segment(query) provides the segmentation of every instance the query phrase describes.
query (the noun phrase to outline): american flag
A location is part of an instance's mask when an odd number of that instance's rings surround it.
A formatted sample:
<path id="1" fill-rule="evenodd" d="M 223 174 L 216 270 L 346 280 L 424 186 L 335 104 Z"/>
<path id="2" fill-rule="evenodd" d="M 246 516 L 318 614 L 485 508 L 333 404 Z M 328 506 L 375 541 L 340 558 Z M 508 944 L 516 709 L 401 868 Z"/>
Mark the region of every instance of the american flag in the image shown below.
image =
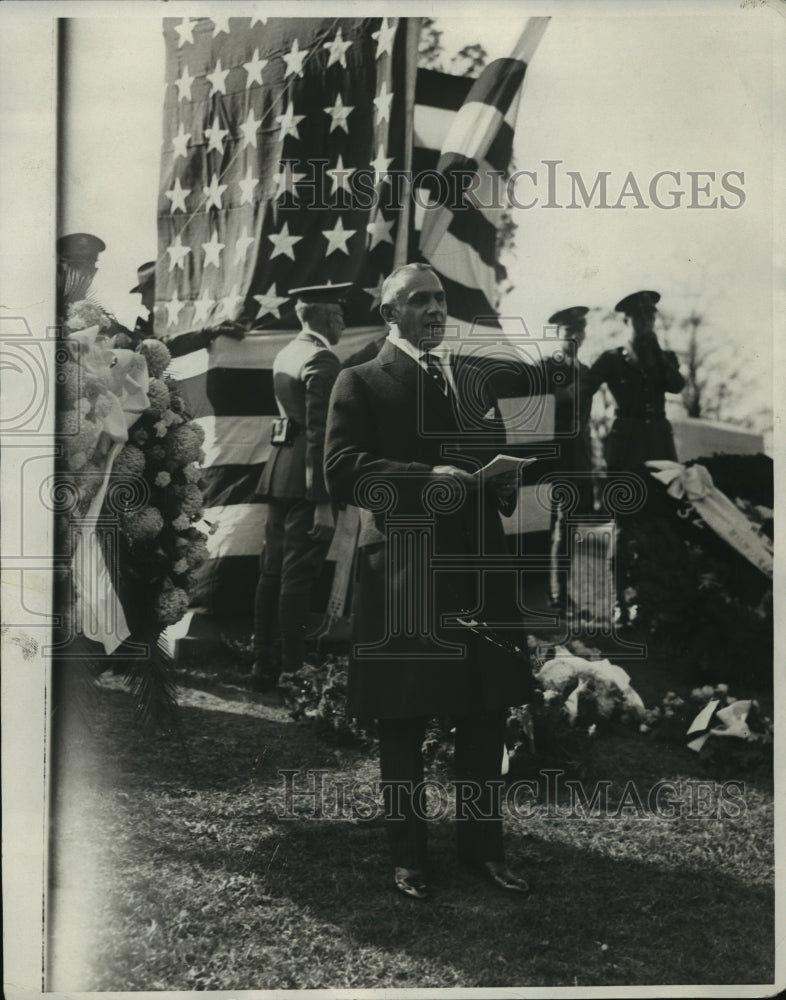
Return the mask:
<path id="1" fill-rule="evenodd" d="M 408 189 L 397 182 L 408 163 L 407 140 L 413 141 L 411 171 L 482 168 L 483 156 L 446 164 L 446 142 L 480 81 L 424 71 L 413 73 L 418 20 L 386 18 L 165 18 L 166 67 L 156 275 L 156 331 L 176 355 L 170 372 L 179 380 L 188 406 L 205 431 L 206 518 L 217 527 L 209 542 L 211 558 L 203 568 L 195 601 L 218 613 L 250 613 L 264 524 L 264 505 L 253 502 L 253 491 L 268 455 L 270 422 L 277 413 L 272 384 L 272 361 L 296 327 L 290 288 L 350 280 L 355 286 L 347 308 L 347 330 L 337 351 L 344 358 L 383 331 L 378 311 L 381 280 L 401 259 L 429 259 L 443 278 L 454 317 L 493 316 L 491 289 L 466 282 L 464 259 L 494 260 L 495 228 L 485 219 L 451 223 L 441 244 L 421 252 L 423 212 L 410 211 L 408 231 L 398 234 Z M 524 75 L 518 60 L 491 63 L 493 86 L 484 85 L 490 105 L 506 95 L 511 103 L 497 123 L 502 136 L 486 159 L 496 168 L 506 169 L 510 161 L 512 106 Z M 208 344 L 195 333 L 229 323 L 246 334 L 241 340 L 219 335 Z"/>
<path id="2" fill-rule="evenodd" d="M 505 189 L 499 185 L 511 165 L 514 133 L 526 72 L 550 19 L 546 17 L 529 18 L 509 57 L 492 60 L 464 93 L 457 83 L 447 87 L 433 75 L 421 74 L 417 95 L 415 146 L 428 149 L 438 136 L 440 153 L 436 166 L 436 175 L 442 178 L 443 197 L 433 189 L 429 192 L 438 204 L 423 213 L 417 245 L 418 257 L 432 264 L 443 282 L 451 316 L 470 323 L 482 316 L 486 325 L 493 325 L 498 301 L 497 288 L 500 272 L 497 256 L 497 226 Z M 456 198 L 453 193 L 464 190 L 473 194 Z M 444 189 L 452 192 L 451 199 L 444 199 Z M 429 162 L 421 154 L 420 163 Z"/>
<path id="3" fill-rule="evenodd" d="M 185 333 L 235 321 L 247 330 L 293 327 L 292 287 L 352 280 L 357 287 L 348 318 L 350 325 L 368 324 L 380 277 L 391 269 L 397 212 L 391 172 L 403 169 L 405 22 L 390 18 L 214 18 L 165 19 L 166 68 L 162 162 L 158 217 L 159 259 L 156 274 L 156 332 L 170 342 Z"/>
<path id="4" fill-rule="evenodd" d="M 252 502 L 254 489 L 269 452 L 269 424 L 277 412 L 272 385 L 272 361 L 296 326 L 290 288 L 351 280 L 355 286 L 347 310 L 348 333 L 342 346 L 349 353 L 381 326 L 377 310 L 382 277 L 392 269 L 400 201 L 391 172 L 404 169 L 406 22 L 395 18 L 213 18 L 165 19 L 166 73 L 158 224 L 159 250 L 156 272 L 156 330 L 177 356 L 171 371 L 179 380 L 191 411 L 205 429 L 206 518 L 217 526 L 196 599 L 219 611 L 222 593 L 229 607 L 251 604 L 264 520 L 264 506 Z M 241 341 L 220 335 L 208 345 L 194 333 L 229 323 L 246 333 Z"/>

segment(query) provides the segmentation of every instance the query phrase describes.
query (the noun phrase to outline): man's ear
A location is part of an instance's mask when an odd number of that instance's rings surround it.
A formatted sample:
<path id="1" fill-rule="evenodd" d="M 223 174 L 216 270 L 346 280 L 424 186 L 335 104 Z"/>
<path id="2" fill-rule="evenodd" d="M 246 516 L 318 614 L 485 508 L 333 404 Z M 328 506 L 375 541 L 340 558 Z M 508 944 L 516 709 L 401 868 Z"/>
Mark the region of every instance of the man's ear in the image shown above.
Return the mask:
<path id="1" fill-rule="evenodd" d="M 380 313 L 384 321 L 389 325 L 393 325 L 397 320 L 397 310 L 394 303 L 382 303 L 380 306 Z"/>

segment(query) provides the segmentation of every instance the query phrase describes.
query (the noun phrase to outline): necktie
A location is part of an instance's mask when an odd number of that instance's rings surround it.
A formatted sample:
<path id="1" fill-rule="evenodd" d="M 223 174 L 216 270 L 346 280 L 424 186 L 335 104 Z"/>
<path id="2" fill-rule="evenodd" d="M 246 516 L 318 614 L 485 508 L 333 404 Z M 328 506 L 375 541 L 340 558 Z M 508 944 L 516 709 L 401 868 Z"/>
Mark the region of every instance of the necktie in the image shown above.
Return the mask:
<path id="1" fill-rule="evenodd" d="M 421 355 L 421 360 L 425 363 L 427 372 L 439 389 L 443 396 L 447 396 L 448 392 L 448 383 L 442 371 L 440 363 L 437 357 L 430 353 L 426 352 Z"/>

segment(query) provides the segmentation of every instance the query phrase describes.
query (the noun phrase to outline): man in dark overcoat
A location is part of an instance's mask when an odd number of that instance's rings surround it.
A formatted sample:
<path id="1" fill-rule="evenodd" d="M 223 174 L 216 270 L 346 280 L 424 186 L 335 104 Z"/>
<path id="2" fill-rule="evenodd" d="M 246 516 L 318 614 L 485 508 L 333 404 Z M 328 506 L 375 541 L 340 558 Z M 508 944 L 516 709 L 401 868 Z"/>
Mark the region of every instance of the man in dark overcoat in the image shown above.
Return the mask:
<path id="1" fill-rule="evenodd" d="M 454 719 L 458 850 L 460 858 L 507 892 L 527 892 L 527 884 L 505 868 L 499 795 L 506 709 L 527 700 L 531 675 L 524 659 L 512 649 L 519 616 L 512 573 L 483 571 L 493 557 L 497 568 L 505 564 L 507 549 L 498 510 L 510 513 L 515 505 L 516 482 L 480 482 L 472 473 L 500 450 L 500 428 L 486 384 L 475 366 L 455 364 L 440 350 L 446 318 L 445 294 L 436 273 L 424 264 L 411 264 L 395 270 L 383 284 L 381 311 L 389 333 L 376 358 L 340 373 L 332 393 L 325 449 L 325 477 L 333 501 L 358 505 L 375 515 L 360 540 L 354 643 L 348 682 L 348 710 L 361 719 L 378 719 L 381 776 L 386 798 L 386 817 L 396 888 L 415 899 L 428 897 L 426 829 L 422 806 L 423 758 L 421 749 L 426 723 L 434 717 Z"/>

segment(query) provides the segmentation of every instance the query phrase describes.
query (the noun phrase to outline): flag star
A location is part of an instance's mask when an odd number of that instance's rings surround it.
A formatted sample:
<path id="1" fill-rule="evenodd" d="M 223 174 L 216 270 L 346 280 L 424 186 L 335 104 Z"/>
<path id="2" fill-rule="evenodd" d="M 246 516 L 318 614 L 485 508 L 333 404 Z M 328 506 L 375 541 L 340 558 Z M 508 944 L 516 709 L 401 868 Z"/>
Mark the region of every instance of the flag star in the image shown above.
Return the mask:
<path id="1" fill-rule="evenodd" d="M 307 174 L 293 171 L 292 167 L 292 163 L 298 161 L 281 161 L 283 169 L 274 175 L 276 186 L 276 190 L 274 196 L 274 200 L 276 200 L 287 192 L 291 192 L 294 196 L 294 186 L 304 178 Z"/>
<path id="2" fill-rule="evenodd" d="M 239 293 L 239 284 L 235 283 L 231 291 L 221 299 L 219 304 L 220 314 L 226 316 L 229 320 L 234 320 L 238 311 L 238 306 L 244 302 L 245 296 Z"/>
<path id="3" fill-rule="evenodd" d="M 338 93 L 335 104 L 331 107 L 324 108 L 325 112 L 331 115 L 331 121 L 330 132 L 337 128 L 342 128 L 348 135 L 349 131 L 347 120 L 349 114 L 354 110 L 354 106 L 344 106 L 340 93 Z"/>
<path id="4" fill-rule="evenodd" d="M 237 183 L 241 191 L 241 205 L 247 202 L 253 205 L 254 201 L 254 190 L 258 183 L 258 179 L 253 173 L 252 168 L 249 164 L 244 178 L 238 180 Z"/>
<path id="5" fill-rule="evenodd" d="M 228 134 L 228 130 L 220 128 L 220 124 L 217 116 L 215 116 L 212 127 L 204 129 L 204 133 L 210 141 L 208 142 L 207 153 L 212 149 L 216 149 L 219 153 L 223 153 L 223 145 L 225 138 Z"/>
<path id="6" fill-rule="evenodd" d="M 396 20 L 392 18 L 392 24 L 388 25 L 388 18 L 383 18 L 381 24 L 380 30 L 372 33 L 372 38 L 377 41 L 377 47 L 376 58 L 379 59 L 385 52 L 392 53 L 392 47 L 396 26 Z"/>
<path id="7" fill-rule="evenodd" d="M 284 77 L 285 80 L 290 74 L 295 74 L 299 77 L 303 77 L 303 62 L 308 54 L 308 50 L 300 51 L 297 38 L 295 38 L 289 53 L 282 55 L 287 67 Z"/>
<path id="8" fill-rule="evenodd" d="M 246 83 L 247 89 L 253 83 L 262 84 L 262 71 L 268 65 L 268 60 L 264 59 L 260 59 L 258 47 L 254 53 L 254 57 L 243 65 L 247 71 L 248 77 Z"/>
<path id="9" fill-rule="evenodd" d="M 273 243 L 275 248 L 269 257 L 272 259 L 279 255 L 285 255 L 294 261 L 295 257 L 293 248 L 295 244 L 301 240 L 302 236 L 294 236 L 289 234 L 288 223 L 284 223 L 281 231 L 277 234 L 271 234 L 267 237 Z"/>
<path id="10" fill-rule="evenodd" d="M 184 189 L 180 183 L 180 178 L 176 178 L 174 187 L 165 192 L 166 196 L 172 203 L 170 210 L 173 214 L 176 210 L 187 211 L 185 202 L 187 196 L 191 193 L 191 189 Z"/>
<path id="11" fill-rule="evenodd" d="M 218 184 L 218 175 L 214 173 L 209 185 L 203 188 L 203 192 L 207 199 L 206 210 L 213 206 L 219 209 L 222 209 L 222 197 L 224 192 L 227 188 L 227 184 Z"/>
<path id="12" fill-rule="evenodd" d="M 261 120 L 254 117 L 253 109 L 249 108 L 248 114 L 246 120 L 239 126 L 243 136 L 241 149 L 251 144 L 256 149 L 257 143 L 257 130 Z"/>
<path id="13" fill-rule="evenodd" d="M 179 125 L 178 133 L 173 138 L 173 150 L 175 154 L 175 161 L 181 156 L 187 159 L 187 149 L 188 143 L 191 138 L 192 133 L 185 133 L 182 121 Z"/>
<path id="14" fill-rule="evenodd" d="M 250 27 L 254 28 L 253 27 L 257 22 L 264 26 L 267 22 L 268 18 L 266 17 L 260 17 L 258 16 L 251 19 Z"/>
<path id="15" fill-rule="evenodd" d="M 210 81 L 211 88 L 211 92 L 226 94 L 226 79 L 231 69 L 224 70 L 219 57 L 213 72 L 206 74 L 206 79 Z"/>
<path id="16" fill-rule="evenodd" d="M 175 81 L 179 91 L 178 100 L 186 99 L 191 100 L 191 92 L 193 83 L 196 77 L 190 75 L 187 66 L 184 66 L 182 75 Z"/>
<path id="17" fill-rule="evenodd" d="M 381 304 L 381 292 L 384 281 L 384 277 L 381 273 L 378 278 L 377 286 L 373 287 L 363 288 L 363 291 L 372 297 L 372 305 L 369 307 L 371 311 Z"/>
<path id="18" fill-rule="evenodd" d="M 346 244 L 349 238 L 356 233 L 356 230 L 344 230 L 342 218 L 340 216 L 332 230 L 322 230 L 322 234 L 328 239 L 328 246 L 325 255 L 326 257 L 338 250 L 348 256 L 349 254 Z"/>
<path id="19" fill-rule="evenodd" d="M 225 244 L 218 242 L 218 238 L 217 231 L 214 231 L 209 242 L 201 244 L 205 255 L 204 264 L 205 267 L 212 265 L 220 267 L 220 253 L 225 248 Z"/>
<path id="20" fill-rule="evenodd" d="M 178 49 L 186 42 L 193 44 L 193 31 L 196 25 L 196 20 L 188 18 L 183 18 L 180 24 L 174 26 L 175 30 L 179 34 Z"/>
<path id="21" fill-rule="evenodd" d="M 333 185 L 331 195 L 335 194 L 340 187 L 351 194 L 351 189 L 349 185 L 349 179 L 355 172 L 355 168 L 345 168 L 341 154 L 339 154 L 336 162 L 336 166 L 325 171 L 326 175 L 330 177 Z"/>
<path id="22" fill-rule="evenodd" d="M 254 299 L 259 303 L 259 310 L 256 317 L 257 320 L 269 313 L 275 317 L 280 319 L 280 306 L 288 301 L 288 297 L 282 297 L 277 295 L 274 283 L 272 284 L 266 293 L 261 295 L 253 295 Z"/>
<path id="23" fill-rule="evenodd" d="M 392 157 L 388 158 L 384 156 L 384 146 L 380 142 L 377 155 L 375 160 L 370 161 L 370 165 L 374 170 L 375 177 L 374 180 L 375 186 L 383 182 L 391 183 L 388 170 L 389 166 L 393 159 Z"/>
<path id="24" fill-rule="evenodd" d="M 187 255 L 191 253 L 191 247 L 182 245 L 180 233 L 168 248 L 166 252 L 170 255 L 169 271 L 171 272 L 174 268 L 184 269 L 184 260 Z"/>
<path id="25" fill-rule="evenodd" d="M 199 299 L 194 300 L 193 304 L 195 310 L 192 322 L 194 324 L 201 324 L 207 321 L 208 318 L 215 308 L 216 304 L 215 300 L 209 296 L 207 288 L 204 288 L 202 295 Z"/>
<path id="26" fill-rule="evenodd" d="M 387 83 L 383 81 L 382 86 L 379 93 L 374 100 L 376 119 L 376 125 L 385 120 L 389 122 L 390 118 L 390 111 L 393 94 L 387 92 Z"/>
<path id="27" fill-rule="evenodd" d="M 324 44 L 323 48 L 328 49 L 330 54 L 327 69 L 335 63 L 339 63 L 343 68 L 347 67 L 345 54 L 347 49 L 351 47 L 352 42 L 344 42 L 341 28 L 339 28 L 333 41 Z"/>
<path id="28" fill-rule="evenodd" d="M 245 225 L 241 234 L 236 240 L 233 259 L 236 264 L 240 264 L 244 263 L 249 247 L 255 243 L 255 238 L 249 235 L 247 225 Z"/>
<path id="29" fill-rule="evenodd" d="M 215 39 L 221 32 L 229 34 L 232 31 L 229 23 L 230 19 L 228 16 L 210 15 L 214 26 L 212 30 L 213 36 Z"/>
<path id="30" fill-rule="evenodd" d="M 167 314 L 167 325 L 171 327 L 177 325 L 179 316 L 186 303 L 182 301 L 175 295 L 171 300 L 166 302 L 165 306 Z"/>
<path id="31" fill-rule="evenodd" d="M 299 123 L 306 117 L 303 115 L 295 115 L 293 105 L 290 104 L 285 113 L 276 117 L 276 121 L 279 123 L 282 131 L 281 138 L 285 138 L 288 135 L 292 135 L 295 139 L 300 139 L 298 128 Z"/>
<path id="32" fill-rule="evenodd" d="M 373 250 L 378 243 L 382 242 L 393 243 L 391 231 L 395 221 L 396 220 L 392 219 L 386 222 L 380 212 L 378 213 L 374 220 L 368 224 L 366 228 L 371 237 L 369 249 Z"/>

